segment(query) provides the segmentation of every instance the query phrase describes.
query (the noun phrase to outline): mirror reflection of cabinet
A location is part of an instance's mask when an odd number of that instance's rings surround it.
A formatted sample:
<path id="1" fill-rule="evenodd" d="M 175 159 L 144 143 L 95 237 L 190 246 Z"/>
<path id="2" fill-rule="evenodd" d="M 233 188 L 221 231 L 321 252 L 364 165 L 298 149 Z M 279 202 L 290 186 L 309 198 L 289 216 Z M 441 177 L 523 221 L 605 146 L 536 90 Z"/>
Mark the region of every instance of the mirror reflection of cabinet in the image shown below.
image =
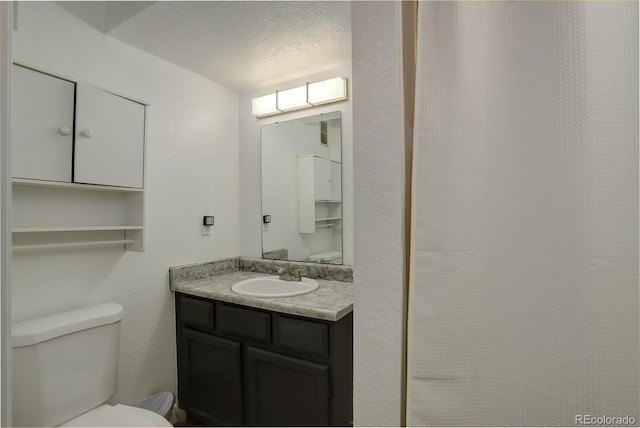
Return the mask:
<path id="1" fill-rule="evenodd" d="M 299 233 L 315 233 L 318 227 L 335 227 L 341 219 L 341 163 L 314 155 L 299 155 L 298 160 L 298 225 Z"/>
<path id="2" fill-rule="evenodd" d="M 262 241 L 264 258 L 342 264 L 343 217 L 342 186 L 342 132 L 341 113 L 336 111 L 262 126 Z"/>

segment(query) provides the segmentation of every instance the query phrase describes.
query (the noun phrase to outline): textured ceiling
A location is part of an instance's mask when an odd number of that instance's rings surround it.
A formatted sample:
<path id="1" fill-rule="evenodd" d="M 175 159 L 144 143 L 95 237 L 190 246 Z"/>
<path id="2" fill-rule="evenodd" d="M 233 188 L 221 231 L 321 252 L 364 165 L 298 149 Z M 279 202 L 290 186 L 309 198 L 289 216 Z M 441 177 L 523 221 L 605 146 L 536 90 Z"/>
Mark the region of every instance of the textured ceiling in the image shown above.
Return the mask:
<path id="1" fill-rule="evenodd" d="M 110 36 L 167 60 L 242 93 L 248 92 L 267 86 L 348 65 L 351 61 L 350 3 L 339 1 L 318 2 L 314 1 L 249 1 L 175 2 L 156 2 L 108 32 Z"/>

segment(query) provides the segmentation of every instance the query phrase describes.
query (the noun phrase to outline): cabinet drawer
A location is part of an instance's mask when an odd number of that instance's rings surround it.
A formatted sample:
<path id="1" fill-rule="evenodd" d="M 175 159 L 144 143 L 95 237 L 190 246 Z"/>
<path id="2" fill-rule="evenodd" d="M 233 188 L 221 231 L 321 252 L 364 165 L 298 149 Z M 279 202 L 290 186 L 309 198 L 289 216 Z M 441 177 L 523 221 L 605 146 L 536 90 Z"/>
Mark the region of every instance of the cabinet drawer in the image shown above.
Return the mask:
<path id="1" fill-rule="evenodd" d="M 220 332 L 235 334 L 267 342 L 271 342 L 271 324 L 270 313 L 249 309 L 234 306 L 221 303 L 218 305 L 216 313 L 217 317 L 217 325 Z"/>
<path id="2" fill-rule="evenodd" d="M 323 357 L 327 357 L 329 352 L 328 345 L 328 325 L 322 323 L 283 316 L 278 317 L 278 342 L 282 347 L 305 352 Z"/>
<path id="3" fill-rule="evenodd" d="M 212 330 L 214 329 L 214 302 L 182 296 L 180 298 L 180 319 L 183 326 L 199 329 Z"/>

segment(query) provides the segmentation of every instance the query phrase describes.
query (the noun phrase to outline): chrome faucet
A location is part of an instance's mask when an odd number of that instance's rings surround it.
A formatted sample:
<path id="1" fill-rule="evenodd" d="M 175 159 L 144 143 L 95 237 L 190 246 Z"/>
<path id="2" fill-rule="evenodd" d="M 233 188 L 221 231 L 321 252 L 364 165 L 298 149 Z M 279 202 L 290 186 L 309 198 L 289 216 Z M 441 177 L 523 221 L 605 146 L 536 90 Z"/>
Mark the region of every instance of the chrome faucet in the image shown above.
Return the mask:
<path id="1" fill-rule="evenodd" d="M 300 272 L 300 269 L 296 269 L 293 273 L 289 273 L 286 269 L 280 267 L 277 271 L 280 280 L 289 281 L 296 281 L 298 282 L 302 280 Z"/>

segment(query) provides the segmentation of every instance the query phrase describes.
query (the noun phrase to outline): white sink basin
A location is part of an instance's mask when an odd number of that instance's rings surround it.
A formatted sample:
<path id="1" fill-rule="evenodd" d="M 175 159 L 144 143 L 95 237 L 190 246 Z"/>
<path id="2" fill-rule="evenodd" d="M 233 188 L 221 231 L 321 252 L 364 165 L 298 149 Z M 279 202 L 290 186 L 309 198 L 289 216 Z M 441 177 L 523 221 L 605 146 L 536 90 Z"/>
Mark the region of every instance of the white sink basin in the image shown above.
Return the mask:
<path id="1" fill-rule="evenodd" d="M 319 285 L 315 280 L 303 277 L 301 282 L 280 280 L 277 276 L 268 276 L 266 277 L 252 278 L 235 283 L 232 287 L 233 292 L 243 295 L 257 297 L 287 297 L 305 294 L 316 290 Z"/>

